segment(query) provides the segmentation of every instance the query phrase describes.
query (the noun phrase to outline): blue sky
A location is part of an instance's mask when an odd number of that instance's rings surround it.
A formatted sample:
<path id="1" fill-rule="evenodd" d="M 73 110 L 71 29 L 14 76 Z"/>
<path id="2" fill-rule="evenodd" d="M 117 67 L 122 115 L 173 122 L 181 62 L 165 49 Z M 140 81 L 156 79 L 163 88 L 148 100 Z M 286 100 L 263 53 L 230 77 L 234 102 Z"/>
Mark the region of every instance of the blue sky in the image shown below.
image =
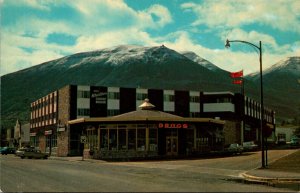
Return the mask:
<path id="1" fill-rule="evenodd" d="M 258 71 L 259 67 L 258 53 L 248 45 L 236 43 L 231 45 L 231 49 L 226 49 L 224 45 L 227 38 L 248 41 L 257 45 L 262 41 L 263 47 L 263 69 L 267 68 L 281 60 L 293 56 L 300 56 L 300 0 L 294 0 L 178 0 L 54 0 L 0 0 L 1 10 L 1 76 L 48 61 L 76 53 L 89 51 L 121 45 L 132 44 L 146 46 L 157 46 L 162 44 L 177 51 L 192 51 L 223 69 L 230 71 L 237 71 L 244 69 L 246 74 Z"/>

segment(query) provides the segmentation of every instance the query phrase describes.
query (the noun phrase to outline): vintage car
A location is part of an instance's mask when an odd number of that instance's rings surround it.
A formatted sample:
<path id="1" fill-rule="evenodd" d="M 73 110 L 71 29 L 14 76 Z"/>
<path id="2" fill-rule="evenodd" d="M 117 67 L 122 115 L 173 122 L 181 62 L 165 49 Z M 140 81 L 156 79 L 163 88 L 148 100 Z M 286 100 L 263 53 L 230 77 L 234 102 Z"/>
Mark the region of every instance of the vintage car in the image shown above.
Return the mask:
<path id="1" fill-rule="evenodd" d="M 0 149 L 2 155 L 13 154 L 15 153 L 16 149 L 13 147 L 2 147 L 1 150 Z"/>
<path id="2" fill-rule="evenodd" d="M 15 155 L 21 157 L 23 160 L 26 157 L 30 159 L 32 158 L 43 159 L 47 159 L 49 155 L 45 153 L 43 153 L 39 150 L 34 148 L 21 148 L 16 151 Z"/>
<path id="3" fill-rule="evenodd" d="M 243 150 L 243 147 L 236 143 L 232 144 L 230 144 L 226 146 L 225 145 L 224 152 L 226 154 L 242 154 Z"/>
<path id="4" fill-rule="evenodd" d="M 243 142 L 243 150 L 246 151 L 255 151 L 259 150 L 259 149 L 258 145 L 253 142 L 255 141 L 250 141 L 246 142 Z"/>

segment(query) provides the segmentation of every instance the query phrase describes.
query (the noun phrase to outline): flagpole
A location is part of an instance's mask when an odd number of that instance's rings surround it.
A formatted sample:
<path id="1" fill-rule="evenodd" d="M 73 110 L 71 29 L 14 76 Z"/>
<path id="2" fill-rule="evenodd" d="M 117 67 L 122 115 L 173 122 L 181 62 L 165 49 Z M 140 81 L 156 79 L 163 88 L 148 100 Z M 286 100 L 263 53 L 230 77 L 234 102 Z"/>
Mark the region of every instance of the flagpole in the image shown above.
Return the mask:
<path id="1" fill-rule="evenodd" d="M 241 93 L 244 97 L 245 93 L 245 85 L 244 87 L 245 81 L 244 76 L 242 76 L 242 84 L 241 85 L 242 89 L 241 87 L 242 91 Z"/>

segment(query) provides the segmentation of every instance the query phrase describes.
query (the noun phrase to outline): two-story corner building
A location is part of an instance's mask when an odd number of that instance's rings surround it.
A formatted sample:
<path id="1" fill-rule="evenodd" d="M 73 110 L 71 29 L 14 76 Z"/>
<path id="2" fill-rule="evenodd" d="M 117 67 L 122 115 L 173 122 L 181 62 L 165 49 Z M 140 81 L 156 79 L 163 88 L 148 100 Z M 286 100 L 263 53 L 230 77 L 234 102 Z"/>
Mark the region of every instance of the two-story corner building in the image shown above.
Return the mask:
<path id="1" fill-rule="evenodd" d="M 95 148 L 100 149 L 107 148 L 109 144 L 108 136 L 110 132 L 117 137 L 123 136 L 126 143 L 122 145 L 124 149 L 129 149 L 129 136 L 135 136 L 133 140 L 137 140 L 139 135 L 145 136 L 145 143 L 143 148 L 138 146 L 136 141 L 135 150 L 140 149 L 150 150 L 150 138 L 148 138 L 152 130 L 148 127 L 141 130 L 137 130 L 143 125 L 148 125 L 144 122 L 138 124 L 133 117 L 127 117 L 131 122 L 125 130 L 117 129 L 124 126 L 124 119 L 119 120 L 117 116 L 122 116 L 127 113 L 137 111 L 146 98 L 155 106 L 154 110 L 165 113 L 165 117 L 172 116 L 178 116 L 173 120 L 177 123 L 190 125 L 189 132 L 195 131 L 196 134 L 190 134 L 189 146 L 192 142 L 192 149 L 199 149 L 196 141 L 201 139 L 206 149 L 213 149 L 212 145 L 217 145 L 212 140 L 223 144 L 238 143 L 245 141 L 260 141 L 260 105 L 252 99 L 242 95 L 229 92 L 214 92 L 192 91 L 134 88 L 110 87 L 98 86 L 68 85 L 47 95 L 31 103 L 31 119 L 30 123 L 31 129 L 31 143 L 39 148 L 43 151 L 48 151 L 57 156 L 82 155 L 84 147 L 80 140 L 82 136 L 87 136 L 89 140 L 92 134 L 95 139 L 90 146 L 96 146 Z M 162 155 L 167 153 L 165 149 L 167 139 L 170 135 L 159 133 L 163 128 L 159 128 L 159 123 L 174 124 L 174 122 L 169 122 L 165 121 L 160 118 L 151 123 L 153 129 L 157 129 L 157 145 L 160 144 L 158 152 Z M 184 144 L 177 153 L 186 154 L 188 144 L 182 142 L 188 139 L 178 137 L 182 135 L 189 136 L 180 128 L 170 131 L 171 128 L 165 128 L 166 132 L 171 132 L 172 136 L 176 134 L 179 144 Z M 265 108 L 265 112 L 264 119 L 267 126 L 274 130 L 275 120 L 275 113 L 271 110 Z M 107 147 L 103 144 L 105 136 L 102 132 L 105 127 L 107 134 L 106 139 Z M 132 128 L 136 128 L 135 133 L 130 133 Z M 118 137 L 118 145 L 123 144 Z M 113 126 L 117 130 L 110 129 Z M 138 115 L 141 111 L 134 113 Z M 151 147 L 153 150 L 154 146 L 152 143 Z M 197 139 L 196 135 L 201 136 Z M 146 121 L 149 118 L 144 117 Z M 192 121 L 191 118 L 197 118 Z M 202 132 L 197 134 L 198 130 Z"/>

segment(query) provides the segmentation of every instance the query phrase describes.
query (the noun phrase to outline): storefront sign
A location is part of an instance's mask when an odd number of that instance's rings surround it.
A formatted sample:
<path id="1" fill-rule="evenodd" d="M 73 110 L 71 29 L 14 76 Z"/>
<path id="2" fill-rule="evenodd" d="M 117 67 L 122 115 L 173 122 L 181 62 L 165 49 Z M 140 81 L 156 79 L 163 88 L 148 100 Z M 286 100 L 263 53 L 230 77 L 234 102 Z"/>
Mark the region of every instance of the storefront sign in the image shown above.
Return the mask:
<path id="1" fill-rule="evenodd" d="M 57 128 L 57 132 L 61 132 L 65 131 L 65 125 L 63 124 L 59 124 Z"/>
<path id="2" fill-rule="evenodd" d="M 56 129 L 58 130 L 56 131 L 60 132 L 64 132 L 65 131 L 65 127 L 60 127 Z"/>
<path id="3" fill-rule="evenodd" d="M 99 90 L 94 90 L 92 94 L 91 95 L 92 98 L 96 98 L 95 99 L 96 104 L 106 104 L 107 102 L 107 92 L 102 92 Z"/>
<path id="4" fill-rule="evenodd" d="M 184 128 L 184 129 L 188 128 L 188 124 L 184 123 L 159 123 L 158 126 L 158 128 L 173 128 L 177 129 Z"/>
<path id="5" fill-rule="evenodd" d="M 46 132 L 45 130 L 45 135 L 52 135 L 52 130 L 47 130 Z"/>

